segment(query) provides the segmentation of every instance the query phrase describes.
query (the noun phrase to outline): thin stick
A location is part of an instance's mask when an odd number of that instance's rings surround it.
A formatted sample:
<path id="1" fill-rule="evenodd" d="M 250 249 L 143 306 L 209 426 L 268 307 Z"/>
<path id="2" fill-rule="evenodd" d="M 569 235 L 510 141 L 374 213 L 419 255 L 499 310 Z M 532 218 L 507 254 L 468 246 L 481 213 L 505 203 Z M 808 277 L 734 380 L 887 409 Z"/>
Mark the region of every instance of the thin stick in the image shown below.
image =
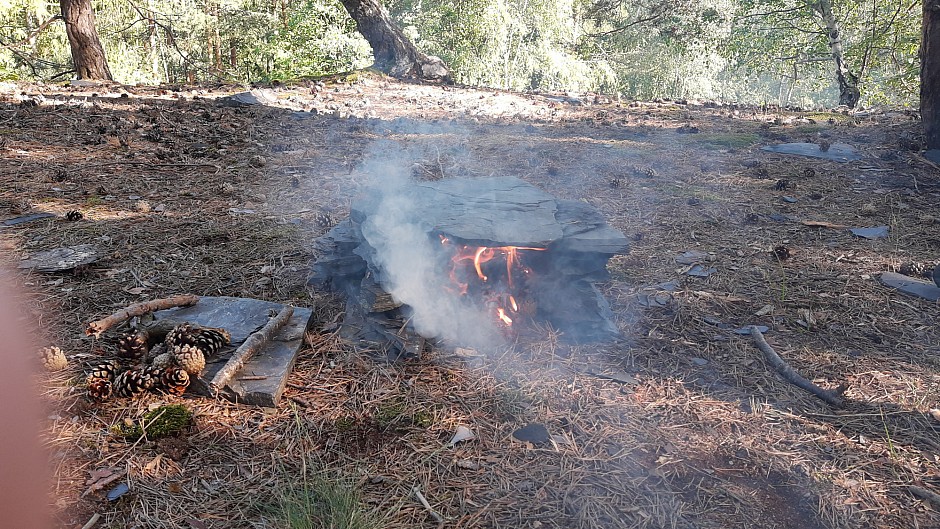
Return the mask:
<path id="1" fill-rule="evenodd" d="M 159 310 L 182 306 L 189 306 L 198 302 L 199 298 L 198 296 L 186 294 L 172 297 L 153 300 L 131 305 L 105 318 L 89 323 L 85 330 L 85 334 L 90 336 L 99 337 L 105 331 L 113 326 L 118 324 L 131 318 Z"/>
<path id="2" fill-rule="evenodd" d="M 414 494 L 419 501 L 429 512 L 431 516 L 437 523 L 442 524 L 444 521 L 443 517 L 434 510 L 421 492 L 417 484 L 412 490 Z"/>
<path id="3" fill-rule="evenodd" d="M 85 525 L 83 525 L 81 529 L 91 529 L 98 521 L 101 517 L 100 513 L 95 513 L 88 521 Z"/>
<path id="4" fill-rule="evenodd" d="M 765 358 L 784 379 L 819 398 L 835 407 L 842 407 L 844 403 L 842 397 L 847 388 L 844 384 L 832 390 L 826 390 L 818 386 L 798 373 L 778 355 L 766 341 L 760 330 L 755 326 L 751 326 L 750 332 L 758 348 L 763 354 Z"/>
<path id="5" fill-rule="evenodd" d="M 294 309 L 291 305 L 287 305 L 274 317 L 269 320 L 263 328 L 249 336 L 220 370 L 214 376 L 209 385 L 213 393 L 217 394 L 248 361 L 271 339 L 274 334 L 290 320 Z"/>

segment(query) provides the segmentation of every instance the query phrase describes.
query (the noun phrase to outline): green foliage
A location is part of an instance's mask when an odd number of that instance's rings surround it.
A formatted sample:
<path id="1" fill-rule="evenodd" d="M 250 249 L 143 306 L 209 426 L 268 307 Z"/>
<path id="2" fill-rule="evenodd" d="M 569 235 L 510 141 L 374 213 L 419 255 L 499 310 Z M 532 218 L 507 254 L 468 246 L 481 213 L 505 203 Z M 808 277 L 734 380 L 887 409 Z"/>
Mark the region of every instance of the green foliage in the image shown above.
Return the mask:
<path id="1" fill-rule="evenodd" d="M 150 411 L 133 424 L 120 424 L 112 427 L 112 433 L 129 441 L 135 441 L 145 435 L 149 441 L 176 435 L 193 423 L 193 413 L 181 404 L 160 406 Z"/>
<path id="2" fill-rule="evenodd" d="M 360 497 L 351 484 L 340 480 L 317 476 L 306 480 L 301 484 L 288 487 L 275 491 L 277 504 L 270 509 L 280 528 L 289 529 L 376 529 L 381 527 L 380 520 L 362 509 Z"/>
<path id="3" fill-rule="evenodd" d="M 423 51 L 443 58 L 459 82 L 518 90 L 599 91 L 634 98 L 673 97 L 793 104 L 805 107 L 835 104 L 834 69 L 823 24 L 811 1 L 782 0 L 386 0 L 386 5 L 394 19 Z M 128 83 L 250 82 L 316 77 L 366 67 L 371 63 L 371 50 L 338 0 L 96 0 L 97 24 L 115 79 Z M 918 87 L 919 3 L 896 0 L 847 0 L 833 4 L 848 67 L 858 75 L 864 103 L 915 103 Z M 69 48 L 60 20 L 37 34 L 36 29 L 58 12 L 58 5 L 37 0 L 6 0 L 0 9 L 0 78 L 49 78 L 68 70 Z"/>

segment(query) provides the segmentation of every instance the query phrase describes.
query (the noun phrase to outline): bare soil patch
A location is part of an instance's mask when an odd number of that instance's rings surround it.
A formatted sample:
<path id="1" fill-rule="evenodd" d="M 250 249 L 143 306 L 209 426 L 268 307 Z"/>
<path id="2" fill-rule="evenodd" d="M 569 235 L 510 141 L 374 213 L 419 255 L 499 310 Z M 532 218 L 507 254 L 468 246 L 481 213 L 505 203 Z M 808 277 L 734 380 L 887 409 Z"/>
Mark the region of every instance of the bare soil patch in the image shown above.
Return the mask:
<path id="1" fill-rule="evenodd" d="M 50 411 L 42 437 L 50 453 L 53 507 L 61 527 L 78 527 L 100 512 L 99 527 L 279 527 L 272 510 L 277 494 L 316 474 L 351 486 L 384 527 L 433 527 L 438 525 L 410 492 L 416 485 L 449 527 L 899 528 L 940 526 L 938 509 L 908 491 L 911 484 L 940 493 L 938 424 L 927 412 L 938 405 L 940 336 L 936 304 L 901 295 L 878 284 L 877 274 L 910 262 L 940 261 L 940 182 L 937 169 L 917 152 L 917 122 L 910 114 L 882 111 L 856 115 L 668 103 L 633 104 L 564 96 L 408 84 L 364 76 L 271 90 L 278 107 L 227 107 L 215 99 L 236 90 L 130 88 L 98 95 L 52 86 L 20 86 L 0 104 L 0 221 L 35 211 L 58 216 L 0 229 L 5 264 L 13 266 L 32 251 L 92 243 L 104 253 L 99 262 L 62 274 L 19 273 L 16 277 L 31 301 L 24 307 L 44 343 L 63 347 L 73 366 L 66 373 L 36 375 L 37 391 Z M 611 279 L 602 286 L 624 335 L 618 344 L 569 346 L 550 330 L 489 355 L 469 356 L 448 347 L 431 347 L 419 359 L 389 366 L 373 359 L 367 345 L 343 342 L 335 333 L 343 302 L 305 285 L 315 237 L 325 232 L 322 217 L 343 218 L 353 197 L 384 170 L 429 179 L 513 174 L 561 198 L 588 201 L 635 242 L 630 254 L 610 261 Z M 244 296 L 315 307 L 315 322 L 280 409 L 262 410 L 185 396 L 179 400 L 196 411 L 196 426 L 182 438 L 130 444 L 111 436 L 110 426 L 140 417 L 158 398 L 90 404 L 82 391 L 81 363 L 113 351 L 113 336 L 96 341 L 83 337 L 84 324 L 132 302 L 177 294 Z M 768 367 L 749 338 L 732 330 L 753 324 L 768 326 L 767 340 L 792 366 L 824 388 L 849 383 L 846 408 L 835 409 L 783 381 Z M 785 141 L 849 143 L 864 156 L 860 161 L 842 163 L 762 152 L 759 147 Z M 86 490 L 90 471 L 104 467 L 125 469 L 131 492 L 114 502 Z M 551 445 L 533 446 L 513 440 L 512 432 L 530 423 L 543 423 L 554 436 Z M 843 230 L 806 226 L 804 220 L 863 227 L 888 225 L 888 237 L 869 241 Z M 675 258 L 692 249 L 703 253 L 709 277 L 690 277 Z M 445 447 L 458 424 L 472 429 L 477 439 Z M 399 159 L 375 160 L 375 146 L 398 145 Z M 76 209 L 83 219 L 65 220 Z"/>

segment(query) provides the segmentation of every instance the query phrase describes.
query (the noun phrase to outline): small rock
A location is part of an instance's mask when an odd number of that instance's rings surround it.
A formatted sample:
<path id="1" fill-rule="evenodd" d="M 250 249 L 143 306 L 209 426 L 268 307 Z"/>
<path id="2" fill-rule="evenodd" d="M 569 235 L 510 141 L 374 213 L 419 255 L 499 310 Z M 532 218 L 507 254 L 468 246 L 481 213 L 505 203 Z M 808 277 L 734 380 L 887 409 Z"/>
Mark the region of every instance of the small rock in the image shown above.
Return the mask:
<path id="1" fill-rule="evenodd" d="M 697 357 L 691 357 L 691 362 L 697 366 L 704 366 L 708 364 L 708 360 L 703 358 Z"/>
<path id="2" fill-rule="evenodd" d="M 536 445 L 547 443 L 551 437 L 545 425 L 538 423 L 531 423 L 513 432 L 512 435 L 515 439 L 525 442 L 530 442 Z"/>

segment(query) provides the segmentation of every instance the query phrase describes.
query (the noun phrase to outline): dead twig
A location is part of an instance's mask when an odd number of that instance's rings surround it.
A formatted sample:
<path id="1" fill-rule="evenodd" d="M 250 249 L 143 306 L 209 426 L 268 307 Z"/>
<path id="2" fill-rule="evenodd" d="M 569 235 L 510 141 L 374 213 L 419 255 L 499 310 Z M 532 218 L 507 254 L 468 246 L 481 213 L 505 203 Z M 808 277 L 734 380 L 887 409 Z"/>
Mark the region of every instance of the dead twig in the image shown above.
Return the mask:
<path id="1" fill-rule="evenodd" d="M 249 336 L 220 370 L 214 376 L 209 385 L 214 393 L 218 393 L 247 362 L 271 339 L 273 335 L 289 321 L 293 313 L 293 306 L 287 305 L 274 317 L 269 320 L 263 328 Z"/>
<path id="2" fill-rule="evenodd" d="M 153 300 L 131 305 L 105 318 L 91 322 L 86 327 L 84 334 L 98 338 L 105 331 L 113 326 L 118 324 L 131 318 L 159 310 L 182 306 L 189 306 L 198 302 L 199 296 L 188 294 Z"/>
<path id="3" fill-rule="evenodd" d="M 95 513 L 88 521 L 85 525 L 83 525 L 81 529 L 90 529 L 95 525 L 96 525 L 101 516 L 99 513 Z"/>
<path id="4" fill-rule="evenodd" d="M 421 492 L 418 486 L 414 486 L 412 490 L 414 494 L 419 501 L 429 512 L 432 518 L 439 524 L 443 524 L 444 520 L 442 516 L 433 509 L 427 500 Z"/>
<path id="5" fill-rule="evenodd" d="M 772 347 L 768 344 L 760 330 L 755 326 L 751 326 L 750 333 L 756 345 L 770 364 L 785 380 L 805 390 L 831 405 L 835 407 L 842 407 L 844 403 L 842 396 L 847 388 L 844 384 L 833 390 L 825 390 L 799 374 L 776 353 Z"/>

